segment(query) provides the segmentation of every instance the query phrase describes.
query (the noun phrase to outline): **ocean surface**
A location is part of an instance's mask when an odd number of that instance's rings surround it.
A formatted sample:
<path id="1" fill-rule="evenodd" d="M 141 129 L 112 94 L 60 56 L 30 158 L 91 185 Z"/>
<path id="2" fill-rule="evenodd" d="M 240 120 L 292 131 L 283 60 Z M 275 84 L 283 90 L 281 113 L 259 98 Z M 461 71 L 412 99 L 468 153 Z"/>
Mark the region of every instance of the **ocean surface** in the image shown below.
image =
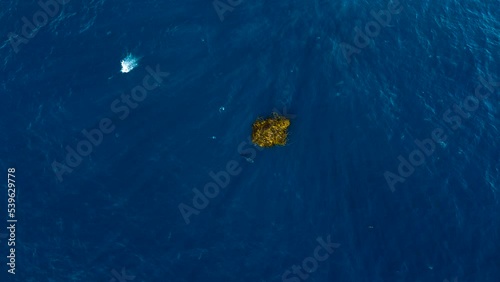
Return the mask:
<path id="1" fill-rule="evenodd" d="M 0 5 L 0 98 L 0 164 L 2 183 L 0 209 L 0 281 L 41 282 L 194 282 L 198 281 L 321 282 L 500 282 L 500 2 L 496 0 L 389 1 L 327 0 L 300 1 L 198 0 L 169 1 L 153 0 L 65 0 L 1 0 Z M 287 145 L 263 149 L 251 144 L 252 123 L 260 117 L 269 117 L 274 111 L 291 120 Z"/>

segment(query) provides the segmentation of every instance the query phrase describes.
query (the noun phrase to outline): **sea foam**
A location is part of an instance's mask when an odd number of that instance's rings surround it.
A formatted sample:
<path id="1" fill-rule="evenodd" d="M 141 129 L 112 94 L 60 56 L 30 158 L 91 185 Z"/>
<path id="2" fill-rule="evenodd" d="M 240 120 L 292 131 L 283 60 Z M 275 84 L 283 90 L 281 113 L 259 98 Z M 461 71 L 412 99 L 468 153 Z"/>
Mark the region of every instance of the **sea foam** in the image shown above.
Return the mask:
<path id="1" fill-rule="evenodd" d="M 121 62 L 121 72 L 123 73 L 127 73 L 134 69 L 138 64 L 138 58 L 134 57 L 132 54 L 128 54 Z"/>

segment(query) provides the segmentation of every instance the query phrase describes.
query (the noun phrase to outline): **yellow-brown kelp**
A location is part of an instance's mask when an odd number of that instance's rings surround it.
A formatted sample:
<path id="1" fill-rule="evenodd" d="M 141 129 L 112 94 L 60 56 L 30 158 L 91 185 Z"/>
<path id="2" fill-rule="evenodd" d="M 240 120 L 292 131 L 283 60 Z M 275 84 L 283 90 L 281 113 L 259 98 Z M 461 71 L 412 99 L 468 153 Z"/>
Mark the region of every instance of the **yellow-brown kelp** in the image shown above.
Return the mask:
<path id="1" fill-rule="evenodd" d="M 262 147 L 271 147 L 277 145 L 285 145 L 287 141 L 288 134 L 287 129 L 290 125 L 290 120 L 274 112 L 272 117 L 265 119 L 260 118 L 255 121 L 252 127 L 252 142 Z"/>

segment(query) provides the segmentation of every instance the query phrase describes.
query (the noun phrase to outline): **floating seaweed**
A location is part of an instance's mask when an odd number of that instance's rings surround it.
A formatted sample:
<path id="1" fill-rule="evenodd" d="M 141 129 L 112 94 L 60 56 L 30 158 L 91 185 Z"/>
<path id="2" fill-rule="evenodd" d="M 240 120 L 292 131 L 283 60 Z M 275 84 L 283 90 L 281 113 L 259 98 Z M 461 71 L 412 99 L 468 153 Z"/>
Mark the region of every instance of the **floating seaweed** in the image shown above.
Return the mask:
<path id="1" fill-rule="evenodd" d="M 288 134 L 287 129 L 290 125 L 290 120 L 283 116 L 281 116 L 277 113 L 273 112 L 273 116 L 266 119 L 259 118 L 255 121 L 252 127 L 252 142 L 256 144 L 261 147 L 272 147 L 278 145 L 284 146 L 287 142 L 287 138 Z"/>

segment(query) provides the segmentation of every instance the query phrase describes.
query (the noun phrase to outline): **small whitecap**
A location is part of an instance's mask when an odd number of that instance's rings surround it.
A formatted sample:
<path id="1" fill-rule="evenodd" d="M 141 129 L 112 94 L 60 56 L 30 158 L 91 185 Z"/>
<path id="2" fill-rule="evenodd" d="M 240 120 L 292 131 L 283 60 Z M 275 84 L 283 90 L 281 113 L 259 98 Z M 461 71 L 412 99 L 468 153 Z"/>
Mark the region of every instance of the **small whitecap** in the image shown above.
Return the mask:
<path id="1" fill-rule="evenodd" d="M 439 141 L 438 143 L 442 148 L 446 148 L 447 147 L 447 143 L 442 141 Z"/>
<path id="2" fill-rule="evenodd" d="M 138 58 L 133 56 L 132 54 L 128 54 L 121 62 L 121 72 L 123 73 L 127 73 L 134 69 L 138 64 Z"/>

